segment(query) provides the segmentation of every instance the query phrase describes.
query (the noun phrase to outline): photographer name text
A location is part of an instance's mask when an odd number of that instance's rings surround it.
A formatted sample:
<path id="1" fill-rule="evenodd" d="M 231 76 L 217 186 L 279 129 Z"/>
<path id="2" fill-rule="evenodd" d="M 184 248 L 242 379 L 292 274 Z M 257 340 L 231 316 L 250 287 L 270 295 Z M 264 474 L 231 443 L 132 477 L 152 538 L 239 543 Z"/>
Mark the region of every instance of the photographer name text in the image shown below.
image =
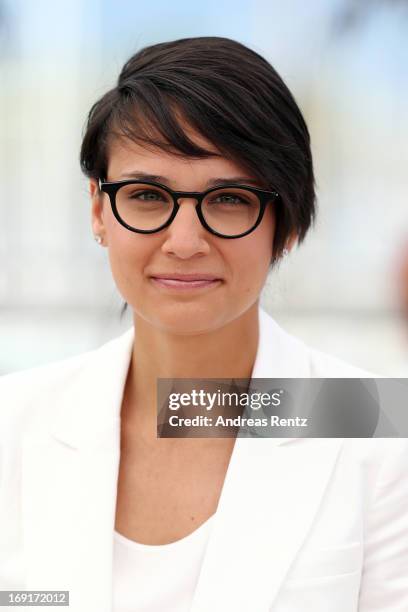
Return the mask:
<path id="1" fill-rule="evenodd" d="M 308 418 L 299 417 L 289 418 L 283 418 L 276 415 L 271 415 L 268 417 L 256 418 L 239 416 L 231 418 L 219 416 L 215 419 L 209 416 L 199 415 L 191 418 L 185 417 L 180 417 L 177 415 L 171 415 L 168 420 L 169 425 L 173 427 L 308 427 Z"/>

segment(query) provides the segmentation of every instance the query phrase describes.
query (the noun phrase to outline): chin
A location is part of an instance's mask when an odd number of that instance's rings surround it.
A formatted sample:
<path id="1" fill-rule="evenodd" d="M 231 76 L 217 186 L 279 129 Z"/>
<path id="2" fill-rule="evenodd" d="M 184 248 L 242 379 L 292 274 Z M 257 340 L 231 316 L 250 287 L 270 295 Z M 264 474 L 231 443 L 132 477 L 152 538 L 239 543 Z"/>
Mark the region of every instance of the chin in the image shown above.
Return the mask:
<path id="1" fill-rule="evenodd" d="M 193 335 L 199 333 L 205 333 L 215 330 L 223 325 L 225 318 L 224 314 L 219 304 L 213 304 L 212 307 L 207 303 L 201 304 L 191 302 L 189 303 L 179 303 L 160 308 L 155 307 L 153 316 L 147 317 L 151 324 L 160 329 L 167 332 L 183 335 Z"/>

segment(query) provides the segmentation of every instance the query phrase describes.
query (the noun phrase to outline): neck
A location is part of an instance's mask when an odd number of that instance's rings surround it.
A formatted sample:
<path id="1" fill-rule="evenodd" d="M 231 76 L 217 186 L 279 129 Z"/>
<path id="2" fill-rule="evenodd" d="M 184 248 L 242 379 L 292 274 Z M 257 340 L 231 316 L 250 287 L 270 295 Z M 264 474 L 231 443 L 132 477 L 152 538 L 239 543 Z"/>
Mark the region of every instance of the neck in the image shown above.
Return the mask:
<path id="1" fill-rule="evenodd" d="M 240 316 L 222 327 L 208 332 L 185 336 L 171 333 L 158 329 L 136 315 L 134 319 L 135 335 L 132 357 L 125 389 L 128 417 L 136 417 L 136 409 L 139 418 L 156 418 L 156 400 L 157 378 L 251 378 L 258 345 L 259 333 L 258 301 Z"/>

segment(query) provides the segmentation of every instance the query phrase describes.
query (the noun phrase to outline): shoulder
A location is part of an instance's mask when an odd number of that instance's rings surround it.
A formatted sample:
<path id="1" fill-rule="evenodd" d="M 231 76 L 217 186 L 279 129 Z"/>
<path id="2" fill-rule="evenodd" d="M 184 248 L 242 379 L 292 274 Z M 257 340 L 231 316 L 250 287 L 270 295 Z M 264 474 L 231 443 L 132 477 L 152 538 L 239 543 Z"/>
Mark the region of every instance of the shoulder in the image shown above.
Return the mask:
<path id="1" fill-rule="evenodd" d="M 116 357 L 128 351 L 132 333 L 132 328 L 120 336 L 112 339 L 98 347 L 74 356 L 46 364 L 0 376 L 0 435 L 3 439 L 9 435 L 12 430 L 19 431 L 32 420 L 40 418 L 47 419 L 48 414 L 57 408 L 62 396 L 70 389 L 86 384 L 86 373 L 91 373 L 102 364 L 106 364 L 108 369 L 110 363 L 115 364 Z"/>
<path id="2" fill-rule="evenodd" d="M 332 355 L 323 352 L 307 344 L 303 340 L 288 332 L 282 327 L 277 322 L 271 315 L 260 307 L 260 327 L 265 359 L 274 365 L 272 369 L 291 377 L 336 378 L 375 378 L 376 374 L 365 370 Z"/>
<path id="3" fill-rule="evenodd" d="M 57 390 L 62 388 L 79 372 L 84 362 L 89 359 L 94 351 L 84 353 L 65 359 L 0 376 L 0 434 L 7 435 L 13 430 L 19 429 L 26 417 L 39 410 L 44 410 Z"/>
<path id="4" fill-rule="evenodd" d="M 372 378 L 379 377 L 379 375 L 358 367 L 332 355 L 320 351 L 312 347 L 307 347 L 310 363 L 311 373 L 311 377 L 324 378 Z"/>
<path id="5" fill-rule="evenodd" d="M 0 376 L 0 394 L 3 399 L 10 394 L 14 397 L 21 395 L 27 396 L 29 392 L 34 392 L 38 389 L 42 389 L 46 386 L 51 386 L 69 376 L 80 368 L 82 364 L 94 354 L 97 349 L 93 349 L 88 351 L 74 356 L 49 363 L 10 373 Z"/>
<path id="6" fill-rule="evenodd" d="M 344 459 L 351 459 L 353 464 L 358 463 L 374 478 L 377 484 L 389 480 L 393 480 L 402 477 L 406 482 L 408 487 L 408 474 L 406 467 L 408 464 L 408 438 L 344 438 L 342 444 L 342 454 Z M 408 488 L 406 491 L 408 497 Z"/>

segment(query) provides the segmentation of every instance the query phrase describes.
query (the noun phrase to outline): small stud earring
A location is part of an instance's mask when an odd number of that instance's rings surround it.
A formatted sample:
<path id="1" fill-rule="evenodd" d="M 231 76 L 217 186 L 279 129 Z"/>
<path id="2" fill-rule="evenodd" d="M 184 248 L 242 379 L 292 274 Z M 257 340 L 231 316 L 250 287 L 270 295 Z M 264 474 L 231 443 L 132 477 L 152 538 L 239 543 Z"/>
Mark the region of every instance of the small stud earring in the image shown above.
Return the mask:
<path id="1" fill-rule="evenodd" d="M 289 254 L 289 250 L 286 248 L 284 248 L 282 252 L 282 256 L 283 258 L 287 256 Z"/>
<path id="2" fill-rule="evenodd" d="M 94 238 L 97 243 L 100 244 L 102 243 L 102 237 L 99 235 L 95 235 Z"/>

